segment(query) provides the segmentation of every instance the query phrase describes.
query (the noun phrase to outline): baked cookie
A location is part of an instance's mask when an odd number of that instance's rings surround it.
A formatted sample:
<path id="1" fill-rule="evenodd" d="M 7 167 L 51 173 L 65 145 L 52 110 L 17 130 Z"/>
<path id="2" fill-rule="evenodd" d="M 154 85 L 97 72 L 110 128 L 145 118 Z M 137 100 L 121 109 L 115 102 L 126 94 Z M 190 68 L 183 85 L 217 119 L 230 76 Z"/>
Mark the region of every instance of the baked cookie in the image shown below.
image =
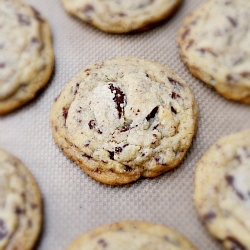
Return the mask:
<path id="1" fill-rule="evenodd" d="M 234 134 L 230 135 L 219 140 L 213 145 L 209 149 L 200 160 L 196 169 L 194 198 L 196 207 L 199 214 L 205 224 L 212 235 L 222 241 L 226 249 L 233 250 L 246 250 L 250 249 L 250 129 Z"/>
<path id="2" fill-rule="evenodd" d="M 55 141 L 68 157 L 72 159 L 88 174 L 95 179 L 103 183 L 115 185 L 124 184 L 137 180 L 140 176 L 149 177 L 154 177 L 179 165 L 190 145 L 196 130 L 197 120 L 197 105 L 192 93 L 184 81 L 171 70 L 159 63 L 136 58 L 119 58 L 105 61 L 86 67 L 75 76 L 66 86 L 52 107 L 51 116 L 52 130 Z"/>
<path id="3" fill-rule="evenodd" d="M 126 33 L 128 32 L 145 30 L 151 27 L 164 20 L 176 11 L 180 4 L 181 4 L 182 0 L 136 0 L 138 1 L 130 0 L 61 0 L 66 11 L 73 15 L 90 24 L 98 28 L 103 31 L 111 33 Z"/>
<path id="4" fill-rule="evenodd" d="M 27 168 L 17 159 L 13 156 L 0 149 L 0 249 L 3 250 L 17 250 L 15 249 L 29 250 L 33 248 L 41 228 L 42 209 L 41 204 L 41 194 L 34 178 Z"/>
<path id="5" fill-rule="evenodd" d="M 135 221 L 123 221 L 108 225 L 99 227 L 84 234 L 79 237 L 74 241 L 71 244 L 66 250 L 80 250 L 84 249 L 93 250 L 103 250 L 101 249 L 110 250 L 153 250 L 194 250 L 196 249 L 188 240 L 178 233 L 171 229 L 164 226 L 152 224 L 151 223 Z"/>
<path id="6" fill-rule="evenodd" d="M 20 0 L 10 0 L 6 1 L 0 1 L 0 114 L 4 114 L 9 112 L 32 99 L 39 90 L 46 85 L 51 75 L 54 65 L 54 57 L 52 47 L 50 28 L 46 20 L 32 7 Z"/>
<path id="7" fill-rule="evenodd" d="M 250 104 L 250 32 L 250 1 L 242 0 L 232 1 L 234 0 L 210 0 L 186 17 L 183 24 L 178 33 L 178 41 L 180 48 L 180 54 L 183 61 L 187 66 L 192 74 L 212 87 L 219 93 L 226 98 L 248 104 Z"/>

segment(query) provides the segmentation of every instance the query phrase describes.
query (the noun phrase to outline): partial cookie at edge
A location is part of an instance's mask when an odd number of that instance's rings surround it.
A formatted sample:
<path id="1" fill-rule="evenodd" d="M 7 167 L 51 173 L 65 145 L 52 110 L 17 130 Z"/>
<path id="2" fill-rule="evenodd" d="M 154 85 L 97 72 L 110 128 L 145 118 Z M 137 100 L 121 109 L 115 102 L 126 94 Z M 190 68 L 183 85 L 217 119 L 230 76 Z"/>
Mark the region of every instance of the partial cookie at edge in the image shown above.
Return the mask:
<path id="1" fill-rule="evenodd" d="M 197 165 L 195 176 L 195 186 L 194 199 L 197 211 L 202 220 L 211 234 L 218 239 L 222 241 L 226 249 L 250 249 L 250 198 L 250 186 L 249 182 L 250 174 L 250 129 L 229 135 L 220 139 L 212 145 L 202 157 Z"/>
<path id="2" fill-rule="evenodd" d="M 0 196 L 0 230 L 1 234 L 0 241 L 0 249 L 5 250 L 16 249 L 31 250 L 36 242 L 41 229 L 42 219 L 42 210 L 41 193 L 34 178 L 30 172 L 18 159 L 6 152 L 0 149 L 0 185 L 1 189 Z"/>
<path id="3" fill-rule="evenodd" d="M 155 1 L 148 0 L 144 0 L 134 1 L 130 0 L 122 1 L 104 1 L 96 0 L 92 1 L 88 0 L 76 0 L 72 1 L 68 0 L 61 0 L 63 5 L 67 12 L 96 27 L 105 32 L 112 33 L 124 33 L 136 31 L 140 31 L 145 30 L 154 26 L 160 22 L 171 16 L 178 8 L 182 1 L 183 0 L 153 0 Z"/>
<path id="4" fill-rule="evenodd" d="M 184 237 L 175 231 L 171 229 L 164 226 L 153 224 L 147 222 L 133 221 L 123 221 L 108 225 L 99 227 L 88 232 L 82 235 L 72 242 L 67 248 L 67 250 L 79 250 L 84 249 L 93 250 L 102 249 L 113 250 L 117 249 L 124 250 L 130 249 L 143 250 L 149 250 L 153 249 L 160 250 L 170 249 L 177 250 L 195 250 L 196 248 Z"/>

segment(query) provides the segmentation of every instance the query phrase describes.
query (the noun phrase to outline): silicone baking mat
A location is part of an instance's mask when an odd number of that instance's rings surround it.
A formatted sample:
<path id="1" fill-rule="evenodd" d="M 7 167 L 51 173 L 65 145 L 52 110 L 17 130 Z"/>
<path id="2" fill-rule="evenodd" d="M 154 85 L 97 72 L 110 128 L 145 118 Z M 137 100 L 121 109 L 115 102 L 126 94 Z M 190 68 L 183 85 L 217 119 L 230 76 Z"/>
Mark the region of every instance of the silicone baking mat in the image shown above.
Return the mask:
<path id="1" fill-rule="evenodd" d="M 133 35 L 113 35 L 104 33 L 67 15 L 59 0 L 50 1 L 26 0 L 37 8 L 48 20 L 52 28 L 56 61 L 55 71 L 49 85 L 35 100 L 9 115 L 0 118 L 0 146 L 22 160 L 35 176 L 42 191 L 44 204 L 44 224 L 37 250 L 55 250 L 64 249 L 78 235 L 97 226 L 121 220 L 139 220 L 166 225 L 178 230 L 194 243 L 198 249 L 221 250 L 221 245 L 209 235 L 199 220 L 193 205 L 194 173 L 196 164 L 207 148 L 216 140 L 222 136 L 250 127 L 250 106 L 228 101 L 221 97 L 190 74 L 179 58 L 176 40 L 177 30 L 186 14 L 204 1 L 200 0 L 185 1 L 177 13 L 167 22 L 149 31 Z M 86 175 L 57 148 L 53 141 L 50 128 L 49 115 L 51 106 L 55 98 L 68 81 L 82 68 L 97 61 L 122 56 L 133 56 L 157 61 L 171 67 L 186 81 L 193 91 L 198 102 L 199 108 L 199 125 L 196 137 L 182 164 L 177 168 L 154 179 L 142 179 L 131 184 L 119 187 L 112 187 L 98 183 Z"/>

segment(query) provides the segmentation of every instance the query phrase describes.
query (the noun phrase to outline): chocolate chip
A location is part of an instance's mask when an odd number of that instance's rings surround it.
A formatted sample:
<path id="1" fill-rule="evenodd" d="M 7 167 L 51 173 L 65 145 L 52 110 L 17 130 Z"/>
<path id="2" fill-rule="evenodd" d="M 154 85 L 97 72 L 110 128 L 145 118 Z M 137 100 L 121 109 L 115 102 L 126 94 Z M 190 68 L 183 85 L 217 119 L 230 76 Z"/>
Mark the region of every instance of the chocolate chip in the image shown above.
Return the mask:
<path id="1" fill-rule="evenodd" d="M 19 207 L 16 207 L 15 212 L 17 215 L 25 214 L 25 210 Z"/>
<path id="2" fill-rule="evenodd" d="M 215 213 L 212 211 L 209 212 L 203 216 L 203 220 L 207 222 L 211 221 L 212 220 L 216 217 L 216 213 Z"/>
<path id="3" fill-rule="evenodd" d="M 87 14 L 94 11 L 94 9 L 93 5 L 88 4 L 84 7 L 83 11 L 86 15 Z"/>
<path id="4" fill-rule="evenodd" d="M 5 222 L 1 219 L 0 220 L 0 240 L 1 240 L 6 237 L 8 233 Z"/>
<path id="5" fill-rule="evenodd" d="M 87 154 L 82 154 L 82 157 L 85 157 L 89 159 L 92 159 L 93 157 Z"/>
<path id="6" fill-rule="evenodd" d="M 44 20 L 41 16 L 41 15 L 36 9 L 32 7 L 32 9 L 34 13 L 35 18 L 40 22 L 44 22 Z"/>
<path id="7" fill-rule="evenodd" d="M 182 88 L 182 84 L 179 82 L 170 77 L 168 77 L 169 82 L 174 86 L 181 86 Z"/>
<path id="8" fill-rule="evenodd" d="M 245 78 L 250 78 L 250 72 L 245 71 L 245 72 L 240 73 L 240 77 L 241 76 Z"/>
<path id="9" fill-rule="evenodd" d="M 88 124 L 89 128 L 92 129 L 96 126 L 96 124 L 94 120 L 90 120 Z"/>
<path id="10" fill-rule="evenodd" d="M 232 236 L 228 236 L 226 239 L 228 242 L 229 240 L 231 247 L 230 245 L 230 250 L 247 250 L 247 248 L 240 243 L 237 239 Z"/>
<path id="11" fill-rule="evenodd" d="M 180 98 L 180 95 L 174 92 L 172 92 L 171 98 L 174 99 Z"/>
<path id="12" fill-rule="evenodd" d="M 0 68 L 5 68 L 6 64 L 4 63 L 0 63 Z"/>
<path id="13" fill-rule="evenodd" d="M 237 81 L 233 75 L 228 74 L 226 77 L 227 82 L 232 83 L 238 82 Z"/>
<path id="14" fill-rule="evenodd" d="M 78 92 L 79 86 L 79 83 L 76 83 L 74 94 L 75 96 Z"/>
<path id="15" fill-rule="evenodd" d="M 114 86 L 111 82 L 109 85 L 109 87 L 111 91 L 111 93 L 113 93 L 115 95 L 113 99 L 116 104 L 116 108 L 118 112 L 118 118 L 120 119 L 122 115 L 124 106 L 125 106 L 125 95 L 119 88 L 115 87 Z"/>
<path id="16" fill-rule="evenodd" d="M 37 37 L 32 37 L 31 40 L 32 43 L 39 43 L 39 41 Z"/>
<path id="17" fill-rule="evenodd" d="M 171 105 L 171 111 L 175 114 L 177 114 L 177 112 Z"/>
<path id="18" fill-rule="evenodd" d="M 190 39 L 187 45 L 186 48 L 187 51 L 194 43 L 194 40 L 192 38 L 191 41 Z"/>
<path id="19" fill-rule="evenodd" d="M 100 246 L 104 248 L 105 248 L 109 245 L 108 244 L 104 239 L 100 239 L 99 241 L 98 239 L 98 244 L 102 245 Z"/>
<path id="20" fill-rule="evenodd" d="M 30 21 L 29 17 L 24 15 L 20 13 L 17 13 L 17 17 L 20 24 L 22 25 L 26 25 L 26 26 L 30 25 Z"/>
<path id="21" fill-rule="evenodd" d="M 157 106 L 146 116 L 146 120 L 148 121 L 153 118 L 154 118 L 158 110 L 158 106 Z"/>
<path id="22" fill-rule="evenodd" d="M 131 172 L 133 170 L 130 166 L 124 165 L 126 173 L 127 172 Z"/>
<path id="23" fill-rule="evenodd" d="M 98 168 L 93 171 L 94 172 L 100 174 L 103 172 Z"/>
<path id="24" fill-rule="evenodd" d="M 118 15 L 121 17 L 127 16 L 127 14 L 122 12 L 121 11 Z"/>
<path id="25" fill-rule="evenodd" d="M 236 20 L 233 18 L 229 16 L 227 16 L 227 18 L 232 25 L 233 27 L 237 27 L 238 24 Z"/>
<path id="26" fill-rule="evenodd" d="M 103 132 L 99 129 L 97 130 L 98 134 L 102 134 Z"/>
<path id="27" fill-rule="evenodd" d="M 113 160 L 114 160 L 114 152 L 112 151 L 108 151 L 110 156 L 110 159 Z"/>
<path id="28" fill-rule="evenodd" d="M 234 177 L 229 175 L 226 175 L 225 178 L 228 184 L 232 187 L 236 194 L 241 200 L 245 200 L 245 198 L 243 194 L 239 191 L 237 190 L 234 184 Z"/>
<path id="29" fill-rule="evenodd" d="M 123 151 L 122 147 L 115 147 L 115 153 L 119 154 L 119 153 Z"/>
<path id="30" fill-rule="evenodd" d="M 185 30 L 182 34 L 182 39 L 185 39 L 186 35 L 187 37 L 190 32 L 190 29 L 188 28 L 189 29 L 185 29 Z"/>
<path id="31" fill-rule="evenodd" d="M 210 54 L 216 57 L 217 57 L 217 54 L 213 52 L 211 48 L 200 48 L 196 50 L 202 53 L 201 54 L 209 53 Z"/>
<path id="32" fill-rule="evenodd" d="M 68 113 L 68 108 L 64 107 L 62 109 L 62 114 L 65 120 L 67 119 Z"/>

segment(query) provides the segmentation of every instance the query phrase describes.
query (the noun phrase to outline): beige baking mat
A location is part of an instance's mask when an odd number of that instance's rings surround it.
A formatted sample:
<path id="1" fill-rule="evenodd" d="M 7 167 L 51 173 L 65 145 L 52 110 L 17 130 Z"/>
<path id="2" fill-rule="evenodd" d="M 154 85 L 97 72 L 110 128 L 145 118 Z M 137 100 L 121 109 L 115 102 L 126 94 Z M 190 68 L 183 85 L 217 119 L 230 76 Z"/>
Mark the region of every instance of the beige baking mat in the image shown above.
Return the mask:
<path id="1" fill-rule="evenodd" d="M 204 0 L 186 0 L 176 15 L 166 23 L 150 31 L 134 35 L 113 35 L 103 33 L 67 15 L 64 11 L 59 0 L 48 1 L 27 0 L 46 16 L 51 25 L 53 32 L 56 61 L 55 73 L 49 85 L 39 96 L 36 100 L 15 112 L 0 119 L 0 146 L 20 158 L 31 170 L 39 183 L 44 199 L 44 227 L 37 250 L 63 250 L 77 236 L 85 231 L 100 225 L 128 219 L 142 220 L 167 225 L 179 231 L 192 241 L 200 250 L 205 249 L 213 250 L 221 248 L 220 244 L 210 237 L 198 219 L 192 202 L 195 165 L 207 148 L 219 137 L 250 127 L 250 106 L 240 104 L 228 101 L 221 97 L 190 75 L 180 59 L 177 51 L 176 34 L 184 16 Z M 120 187 L 112 187 L 100 184 L 93 180 L 85 174 L 58 149 L 53 142 L 49 122 L 49 112 L 54 99 L 65 85 L 82 67 L 104 59 L 122 56 L 135 56 L 160 62 L 174 69 L 188 84 L 194 92 L 199 105 L 199 127 L 196 138 L 183 163 L 176 169 L 153 179 L 142 179 L 132 184 Z"/>

